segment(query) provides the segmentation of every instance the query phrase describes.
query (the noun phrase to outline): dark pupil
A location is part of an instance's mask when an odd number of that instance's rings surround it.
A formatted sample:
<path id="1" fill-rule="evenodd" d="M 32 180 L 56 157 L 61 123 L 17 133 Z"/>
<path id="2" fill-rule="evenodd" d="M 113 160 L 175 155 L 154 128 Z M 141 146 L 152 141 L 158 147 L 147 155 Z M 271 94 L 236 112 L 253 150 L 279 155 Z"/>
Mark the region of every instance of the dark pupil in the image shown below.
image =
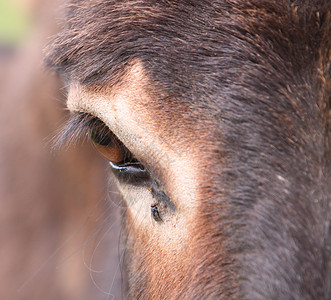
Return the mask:
<path id="1" fill-rule="evenodd" d="M 92 130 L 90 133 L 91 139 L 94 142 L 100 145 L 104 146 L 108 146 L 112 144 L 113 144 L 113 139 L 115 138 L 111 136 L 108 134 L 101 133 Z"/>

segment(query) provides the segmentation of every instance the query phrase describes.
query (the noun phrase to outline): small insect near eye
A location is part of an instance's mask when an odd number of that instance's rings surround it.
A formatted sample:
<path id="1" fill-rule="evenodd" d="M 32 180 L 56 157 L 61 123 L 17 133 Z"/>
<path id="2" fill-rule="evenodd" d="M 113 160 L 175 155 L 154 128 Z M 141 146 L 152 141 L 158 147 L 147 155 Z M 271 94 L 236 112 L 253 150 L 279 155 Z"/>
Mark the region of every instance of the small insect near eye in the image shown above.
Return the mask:
<path id="1" fill-rule="evenodd" d="M 151 214 L 154 220 L 158 222 L 162 221 L 162 218 L 160 216 L 159 209 L 157 204 L 152 204 L 151 207 Z"/>

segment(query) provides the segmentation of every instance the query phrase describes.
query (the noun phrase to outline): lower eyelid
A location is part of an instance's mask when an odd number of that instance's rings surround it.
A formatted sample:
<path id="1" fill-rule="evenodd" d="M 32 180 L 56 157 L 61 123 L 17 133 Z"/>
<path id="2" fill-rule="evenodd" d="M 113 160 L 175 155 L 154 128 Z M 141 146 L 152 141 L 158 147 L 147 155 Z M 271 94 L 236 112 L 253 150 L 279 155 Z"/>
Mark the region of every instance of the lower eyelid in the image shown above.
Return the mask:
<path id="1" fill-rule="evenodd" d="M 147 172 L 146 170 L 140 162 L 132 162 L 120 164 L 112 163 L 114 162 L 109 162 L 110 165 L 113 169 L 118 170 L 126 171 L 130 172 L 142 171 Z"/>
<path id="2" fill-rule="evenodd" d="M 130 163 L 126 163 L 118 165 L 111 162 L 109 162 L 110 167 L 112 168 L 113 172 L 118 179 L 123 182 L 133 184 L 141 184 L 145 183 L 150 180 L 150 175 L 148 171 L 146 170 L 142 164 L 138 162 Z"/>

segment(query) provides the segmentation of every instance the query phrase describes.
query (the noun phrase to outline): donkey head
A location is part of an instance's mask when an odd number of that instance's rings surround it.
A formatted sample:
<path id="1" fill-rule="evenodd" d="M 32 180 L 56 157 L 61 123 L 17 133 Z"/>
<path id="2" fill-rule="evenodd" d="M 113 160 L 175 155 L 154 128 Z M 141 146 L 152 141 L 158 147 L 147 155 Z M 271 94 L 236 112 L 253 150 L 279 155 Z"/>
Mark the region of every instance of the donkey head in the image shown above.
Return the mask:
<path id="1" fill-rule="evenodd" d="M 221 1 L 199 0 L 186 1 L 146 0 L 85 0 L 69 2 L 66 25 L 49 50 L 46 60 L 49 66 L 62 74 L 68 86 L 68 107 L 74 115 L 68 133 L 74 127 L 87 128 L 98 151 L 108 160 L 127 206 L 125 218 L 127 289 L 128 297 L 143 299 L 169 298 L 192 299 L 212 298 L 219 299 L 320 299 L 330 296 L 330 131 L 330 103 L 331 5 L 329 1 Z"/>

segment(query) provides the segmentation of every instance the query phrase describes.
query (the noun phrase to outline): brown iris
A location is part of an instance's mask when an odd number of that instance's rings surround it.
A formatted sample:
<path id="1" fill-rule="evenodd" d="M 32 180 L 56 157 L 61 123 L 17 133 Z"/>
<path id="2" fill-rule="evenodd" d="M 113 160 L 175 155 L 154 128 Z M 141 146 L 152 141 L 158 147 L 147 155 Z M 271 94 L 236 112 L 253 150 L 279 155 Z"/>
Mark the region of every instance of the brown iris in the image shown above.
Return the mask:
<path id="1" fill-rule="evenodd" d="M 127 162 L 132 160 L 132 156 L 128 150 L 118 139 L 109 129 L 105 127 L 101 128 L 97 126 L 96 128 L 90 128 L 90 136 L 93 144 L 95 148 L 99 153 L 103 157 L 107 160 L 115 164 L 119 164 Z"/>

